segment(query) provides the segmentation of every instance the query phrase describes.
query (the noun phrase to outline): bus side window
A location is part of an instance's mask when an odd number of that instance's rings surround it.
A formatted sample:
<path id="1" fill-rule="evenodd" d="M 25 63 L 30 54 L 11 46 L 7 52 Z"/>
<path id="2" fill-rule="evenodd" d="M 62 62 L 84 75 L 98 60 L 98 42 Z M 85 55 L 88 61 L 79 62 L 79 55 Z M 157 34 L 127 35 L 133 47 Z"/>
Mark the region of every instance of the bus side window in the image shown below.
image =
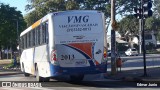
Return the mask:
<path id="1" fill-rule="evenodd" d="M 20 39 L 20 46 L 19 44 L 20 49 L 23 49 L 23 44 L 24 46 L 23 41 L 23 35 Z"/>
<path id="2" fill-rule="evenodd" d="M 48 44 L 49 39 L 48 32 L 48 21 L 46 21 L 45 24 L 45 41 L 47 42 L 44 42 Z"/>
<path id="3" fill-rule="evenodd" d="M 33 42 L 32 40 L 32 46 L 35 46 L 35 29 L 33 29 L 32 34 L 32 38 Z"/>
<path id="4" fill-rule="evenodd" d="M 37 36 L 38 40 L 38 45 L 40 45 L 40 37 L 41 39 L 40 30 L 40 26 L 37 27 L 38 33 L 38 38 Z"/>
<path id="5" fill-rule="evenodd" d="M 37 44 L 37 29 L 35 27 L 34 31 L 35 29 L 35 47 Z"/>
<path id="6" fill-rule="evenodd" d="M 43 43 L 45 43 L 45 24 L 43 22 L 42 26 L 43 36 Z"/>
<path id="7" fill-rule="evenodd" d="M 27 33 L 27 48 L 31 47 L 28 45 L 30 44 L 29 39 L 30 41 L 29 37 L 29 33 Z"/>
<path id="8" fill-rule="evenodd" d="M 42 23 L 40 26 L 40 44 L 41 46 L 44 42 L 43 41 L 43 36 L 44 38 L 43 33 Z"/>
<path id="9" fill-rule="evenodd" d="M 39 38 L 38 33 L 38 28 L 35 28 L 36 32 L 36 46 L 40 45 L 38 43 L 38 36 Z"/>
<path id="10" fill-rule="evenodd" d="M 30 31 L 30 44 L 32 48 L 33 45 L 33 31 Z"/>
<path id="11" fill-rule="evenodd" d="M 29 32 L 28 35 L 29 43 L 29 47 L 31 47 L 31 32 Z"/>
<path id="12" fill-rule="evenodd" d="M 24 48 L 27 48 L 27 35 L 25 33 L 24 38 L 24 42 L 25 40 L 24 44 Z"/>
<path id="13" fill-rule="evenodd" d="M 43 34 L 43 43 L 49 44 L 48 43 L 48 21 L 47 21 L 42 24 Z"/>

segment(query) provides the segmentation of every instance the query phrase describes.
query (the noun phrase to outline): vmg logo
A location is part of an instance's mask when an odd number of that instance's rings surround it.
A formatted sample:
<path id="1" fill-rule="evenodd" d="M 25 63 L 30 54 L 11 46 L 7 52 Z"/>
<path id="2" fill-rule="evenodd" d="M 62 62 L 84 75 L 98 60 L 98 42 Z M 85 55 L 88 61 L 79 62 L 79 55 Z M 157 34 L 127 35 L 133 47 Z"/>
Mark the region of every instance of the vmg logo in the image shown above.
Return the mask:
<path id="1" fill-rule="evenodd" d="M 87 23 L 89 19 L 89 16 L 87 15 L 85 16 L 68 16 L 68 23 L 72 23 L 70 22 L 75 23 L 83 23 L 81 22 L 86 23 Z"/>

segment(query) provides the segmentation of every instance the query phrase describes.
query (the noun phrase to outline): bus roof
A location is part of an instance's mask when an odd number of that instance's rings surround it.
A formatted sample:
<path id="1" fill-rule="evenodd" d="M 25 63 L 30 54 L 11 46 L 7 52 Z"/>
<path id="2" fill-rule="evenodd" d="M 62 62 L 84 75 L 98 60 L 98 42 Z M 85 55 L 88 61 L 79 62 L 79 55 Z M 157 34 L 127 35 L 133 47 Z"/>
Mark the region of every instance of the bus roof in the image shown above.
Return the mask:
<path id="1" fill-rule="evenodd" d="M 52 16 L 53 14 L 53 16 L 58 14 L 59 15 L 65 15 L 70 13 L 74 14 L 75 13 L 83 13 L 81 12 L 86 13 L 84 12 L 89 13 L 103 13 L 101 11 L 91 10 L 67 10 L 69 11 L 65 11 L 53 12 L 48 14 L 39 20 L 37 21 L 29 27 L 23 31 L 20 35 L 20 38 L 22 36 L 36 27 L 42 23 L 42 22 L 47 20 L 48 18 L 48 16 Z"/>

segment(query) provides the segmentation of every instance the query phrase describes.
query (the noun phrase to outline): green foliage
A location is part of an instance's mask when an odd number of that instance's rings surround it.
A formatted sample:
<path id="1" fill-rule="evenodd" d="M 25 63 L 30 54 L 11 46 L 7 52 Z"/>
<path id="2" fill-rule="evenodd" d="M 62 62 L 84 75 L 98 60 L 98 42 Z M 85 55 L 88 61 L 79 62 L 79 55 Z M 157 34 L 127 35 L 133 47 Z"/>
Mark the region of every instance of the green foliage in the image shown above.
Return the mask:
<path id="1" fill-rule="evenodd" d="M 36 19 L 37 20 L 41 18 L 45 15 L 50 12 L 62 11 L 67 10 L 97 10 L 101 11 L 105 13 L 106 19 L 109 19 L 109 22 L 107 23 L 110 23 L 111 8 L 111 4 L 110 0 L 92 0 L 28 0 L 29 3 L 26 6 L 26 10 L 31 12 L 25 16 L 25 20 L 26 20 L 28 26 L 29 26 L 34 23 Z M 138 2 L 137 0 L 116 0 L 116 14 L 125 15 L 127 15 L 129 13 L 133 13 L 133 7 L 137 6 Z M 35 19 L 31 19 L 34 17 L 36 17 Z"/>
<path id="2" fill-rule="evenodd" d="M 118 22 L 119 26 L 118 31 L 122 36 L 125 36 L 125 34 L 128 30 L 129 34 L 130 32 L 132 36 L 135 35 L 139 35 L 139 31 L 138 33 L 139 29 L 139 19 L 137 19 L 132 15 L 128 15 L 130 16 L 127 16 L 120 21 Z M 157 39 L 160 40 L 160 37 L 158 32 L 160 31 L 160 18 L 150 17 L 151 18 L 147 18 L 145 19 L 145 23 L 144 30 L 147 31 L 153 31 L 157 34 L 154 35 L 157 35 Z"/>
<path id="3" fill-rule="evenodd" d="M 160 51 L 158 51 L 154 49 L 152 50 L 146 50 L 146 53 L 149 54 L 160 54 Z"/>
<path id="4" fill-rule="evenodd" d="M 160 0 L 154 0 L 154 4 L 153 2 L 154 7 L 153 10 L 154 8 L 154 13 L 153 13 L 155 17 L 160 17 Z"/>
<path id="5" fill-rule="evenodd" d="M 158 41 L 159 39 L 160 41 L 160 18 L 152 17 L 148 18 L 147 18 L 145 22 L 145 30 L 153 30 L 154 31 Z"/>
<path id="6" fill-rule="evenodd" d="M 19 34 L 25 27 L 25 23 L 23 19 L 23 17 L 20 11 L 16 11 L 16 8 L 14 7 L 10 7 L 9 5 L 5 5 L 1 3 L 0 4 L 0 17 L 1 15 L 0 22 L 1 22 L 0 25 L 0 48 L 3 48 L 1 47 L 6 48 L 9 44 L 11 48 L 12 45 L 15 46 L 17 45 L 17 21 L 18 19 L 19 29 Z"/>
<path id="7" fill-rule="evenodd" d="M 13 68 L 14 66 L 13 59 L 11 63 L 4 66 L 3 68 L 5 69 L 9 68 Z"/>
<path id="8" fill-rule="evenodd" d="M 24 18 L 27 23 L 27 27 L 28 27 L 38 20 L 39 18 L 36 11 L 35 10 L 25 16 Z"/>
<path id="9" fill-rule="evenodd" d="M 139 24 L 138 19 L 136 19 L 133 15 L 129 15 L 124 18 L 119 22 L 118 21 L 119 26 L 118 24 L 119 28 L 117 29 L 119 29 L 118 31 L 123 37 L 124 35 L 128 30 L 132 35 L 137 35 L 138 33 L 139 28 Z"/>
<path id="10" fill-rule="evenodd" d="M 159 32 L 160 28 L 160 18 L 152 17 L 148 18 L 145 20 L 145 29 L 148 29 L 157 31 L 158 30 Z"/>
<path id="11" fill-rule="evenodd" d="M 30 11 L 31 9 L 31 12 L 25 16 L 25 21 L 27 22 L 27 26 L 29 26 L 33 24 L 33 23 L 41 18 L 46 15 L 46 14 L 51 12 L 62 11 L 66 10 L 65 3 L 66 5 L 65 0 L 28 0 L 29 3 L 30 1 L 30 3 L 26 5 L 26 11 Z M 71 6 L 69 7 L 68 8 L 68 9 L 73 7 Z M 68 4 L 69 6 L 71 2 L 69 2 Z"/>
<path id="12" fill-rule="evenodd" d="M 74 10 L 79 9 L 79 5 L 76 1 L 70 0 L 67 1 L 69 2 L 66 2 L 66 10 Z"/>
<path id="13" fill-rule="evenodd" d="M 145 25 L 145 29 L 150 30 L 154 30 L 156 33 L 157 40 L 160 40 L 160 0 L 153 0 L 153 6 L 154 4 L 153 11 L 153 16 L 151 17 L 146 19 Z"/>

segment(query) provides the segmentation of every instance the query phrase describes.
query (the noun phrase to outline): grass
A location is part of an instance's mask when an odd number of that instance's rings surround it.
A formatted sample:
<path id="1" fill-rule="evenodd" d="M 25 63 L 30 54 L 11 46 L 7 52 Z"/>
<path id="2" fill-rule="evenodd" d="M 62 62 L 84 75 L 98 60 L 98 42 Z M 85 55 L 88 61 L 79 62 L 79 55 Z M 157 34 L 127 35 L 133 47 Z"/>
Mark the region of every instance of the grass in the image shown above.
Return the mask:
<path id="1" fill-rule="evenodd" d="M 7 64 L 3 67 L 4 69 L 17 67 L 19 66 L 19 62 L 17 62 L 17 65 L 14 65 L 14 59 L 11 59 L 11 62 Z"/>
<path id="2" fill-rule="evenodd" d="M 149 54 L 160 54 L 160 51 L 154 50 L 146 50 L 146 53 Z"/>

